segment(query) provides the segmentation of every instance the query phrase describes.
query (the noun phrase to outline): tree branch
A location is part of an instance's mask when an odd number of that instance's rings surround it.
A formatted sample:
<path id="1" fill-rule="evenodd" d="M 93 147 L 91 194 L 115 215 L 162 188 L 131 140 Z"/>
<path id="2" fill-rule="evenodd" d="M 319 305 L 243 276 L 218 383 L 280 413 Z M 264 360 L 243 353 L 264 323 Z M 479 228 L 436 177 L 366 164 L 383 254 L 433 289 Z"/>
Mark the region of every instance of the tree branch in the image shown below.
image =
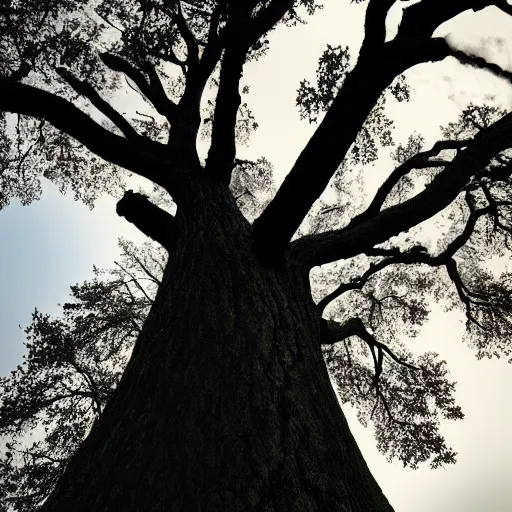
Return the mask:
<path id="1" fill-rule="evenodd" d="M 272 0 L 266 9 L 259 13 L 259 15 L 251 21 L 247 30 L 251 40 L 251 44 L 253 44 L 262 36 L 271 30 L 286 14 L 294 5 L 294 0 Z"/>
<path id="2" fill-rule="evenodd" d="M 106 101 L 102 98 L 92 85 L 75 77 L 73 74 L 64 68 L 60 67 L 55 70 L 72 88 L 76 93 L 85 97 L 118 128 L 125 136 L 128 140 L 138 140 L 142 138 L 124 117 L 118 112 Z"/>
<path id="3" fill-rule="evenodd" d="M 350 318 L 342 324 L 333 320 L 321 319 L 321 344 L 330 345 L 343 340 L 349 337 L 357 335 L 358 325 L 361 319 L 357 318 Z"/>
<path id="4" fill-rule="evenodd" d="M 117 204 L 116 210 L 118 215 L 124 217 L 146 235 L 160 244 L 169 252 L 175 248 L 178 236 L 178 232 L 175 218 L 171 215 L 149 201 L 147 197 L 142 194 L 128 190 Z"/>
<path id="5" fill-rule="evenodd" d="M 220 59 L 226 42 L 226 26 L 218 33 L 219 20 L 224 9 L 224 2 L 221 0 L 211 15 L 208 40 L 197 65 L 189 65 L 182 67 L 186 80 L 186 84 L 184 92 L 178 103 L 169 135 L 169 149 L 174 148 L 188 155 L 189 160 L 199 167 L 196 146 L 197 136 L 201 122 L 200 105 L 202 95 L 207 82 Z"/>
<path id="6" fill-rule="evenodd" d="M 472 211 L 462 232 L 448 244 L 445 250 L 436 256 L 429 255 L 426 249 L 420 246 L 414 247 L 405 253 L 396 248 L 389 249 L 375 248 L 367 251 L 367 256 L 383 256 L 387 257 L 376 264 L 372 263 L 367 271 L 358 279 L 350 283 L 344 283 L 322 299 L 317 305 L 320 312 L 331 302 L 349 290 L 361 289 L 371 277 L 388 266 L 398 264 L 423 264 L 434 267 L 445 266 L 449 276 L 452 281 L 461 300 L 465 304 L 467 318 L 481 327 L 481 325 L 471 313 L 471 304 L 475 303 L 473 298 L 480 298 L 465 287 L 458 272 L 456 263 L 453 258 L 456 253 L 470 238 L 478 221 L 481 217 L 495 213 L 497 205 L 493 204 L 481 209 Z"/>
<path id="7" fill-rule="evenodd" d="M 239 85 L 246 54 L 246 50 L 238 46 L 230 45 L 225 51 L 221 66 L 219 86 L 216 101 L 212 129 L 211 144 L 206 165 L 206 172 L 218 178 L 222 183 L 229 184 L 230 182 L 236 154 L 235 132 L 237 115 L 241 100 Z"/>
<path id="8" fill-rule="evenodd" d="M 417 38 L 429 38 L 436 29 L 443 23 L 455 17 L 459 14 L 467 10 L 479 11 L 490 5 L 494 5 L 507 4 L 506 0 L 496 2 L 492 0 L 453 0 L 448 3 L 441 0 L 423 0 L 408 7 L 404 11 L 396 39 L 403 40 Z"/>
<path id="9" fill-rule="evenodd" d="M 330 320 L 322 320 L 322 333 L 326 336 L 322 338 L 322 344 L 332 344 L 343 340 L 351 336 L 357 336 L 368 345 L 374 364 L 375 371 L 371 387 L 375 388 L 377 397 L 381 397 L 386 407 L 387 405 L 385 398 L 380 391 L 379 380 L 383 370 L 383 366 L 384 354 L 396 363 L 416 371 L 421 369 L 398 357 L 387 345 L 378 341 L 366 328 L 363 322 L 360 318 L 351 318 L 343 324 Z"/>
<path id="10" fill-rule="evenodd" d="M 458 50 L 452 49 L 452 56 L 459 60 L 463 64 L 478 68 L 487 70 L 499 77 L 503 78 L 512 84 L 512 73 L 505 70 L 496 64 L 487 62 L 484 58 L 470 55 Z M 478 129 L 480 130 L 484 128 L 474 120 L 471 120 L 472 124 Z"/>
<path id="11" fill-rule="evenodd" d="M 168 98 L 155 66 L 149 62 L 146 61 L 143 66 L 143 70 L 147 75 L 149 79 L 149 88 L 151 96 L 148 98 L 153 104 L 159 113 L 165 117 L 170 121 L 175 110 L 176 106 L 174 102 Z"/>
<path id="12" fill-rule="evenodd" d="M 85 392 L 79 389 L 74 390 L 67 387 L 63 380 L 61 383 L 68 391 L 73 393 L 78 396 L 82 396 L 86 398 L 90 398 L 93 402 L 95 411 L 98 416 L 101 413 L 102 403 L 96 382 L 91 373 L 86 369 L 82 367 L 77 363 L 72 355 L 64 359 L 75 369 L 75 371 L 83 377 L 89 390 Z"/>
<path id="13" fill-rule="evenodd" d="M 254 222 L 254 249 L 262 261 L 272 265 L 272 261 L 280 258 L 285 251 L 290 240 L 315 201 L 321 194 L 344 158 L 370 112 L 375 105 L 381 93 L 392 81 L 398 75 L 410 67 L 421 62 L 442 60 L 451 53 L 444 39 L 437 38 L 429 41 L 403 44 L 392 41 L 383 45 L 383 49 L 377 54 L 367 59 L 361 59 L 347 78 L 321 123 L 305 147 L 273 199 L 259 218 Z"/>
<path id="14" fill-rule="evenodd" d="M 147 266 L 136 254 L 135 251 L 129 251 L 129 245 L 125 245 L 123 248 L 124 253 L 134 260 L 140 268 L 147 276 L 151 281 L 158 286 L 161 284 L 161 280 L 158 278 L 156 276 Z M 129 193 L 134 193 L 131 191 L 127 191 Z M 172 222 L 175 222 L 174 217 Z M 143 197 L 146 197 L 141 194 Z"/>
<path id="15" fill-rule="evenodd" d="M 353 290 L 361 290 L 369 279 L 375 274 L 387 267 L 394 264 L 400 263 L 397 256 L 389 258 L 376 263 L 372 263 L 366 272 L 361 275 L 361 276 L 352 282 L 340 284 L 337 288 L 320 300 L 317 304 L 317 309 L 321 312 L 334 300 L 346 292 Z"/>
<path id="16" fill-rule="evenodd" d="M 472 313 L 471 309 L 471 305 L 473 301 L 470 296 L 466 295 L 466 289 L 459 274 L 458 270 L 457 265 L 454 259 L 450 258 L 446 263 L 446 267 L 448 274 L 456 289 L 458 295 L 461 301 L 465 306 L 466 312 L 466 316 L 470 322 L 471 321 L 477 325 L 483 330 L 487 329 L 476 319 Z"/>
<path id="17" fill-rule="evenodd" d="M 443 252 L 436 256 L 431 256 L 424 247 L 420 246 L 413 247 L 409 251 L 404 253 L 398 249 L 390 249 L 372 248 L 366 251 L 367 256 L 383 256 L 387 258 L 376 263 L 372 263 L 366 272 L 353 282 L 340 284 L 337 288 L 320 300 L 317 305 L 318 310 L 321 312 L 334 300 L 348 291 L 353 290 L 361 290 L 371 277 L 387 267 L 391 265 L 400 264 L 424 264 L 435 267 L 446 265 L 447 267 L 455 254 L 470 238 L 479 219 L 484 216 L 492 213 L 496 209 L 492 205 L 488 207 L 473 211 L 470 215 L 464 229 L 447 247 Z"/>
<path id="18" fill-rule="evenodd" d="M 123 73 L 135 83 L 141 92 L 152 104 L 158 113 L 162 115 L 171 121 L 176 106 L 167 96 L 158 77 L 156 71 L 152 65 L 148 63 L 145 66 L 145 70 L 150 76 L 150 84 L 146 79 L 143 73 L 126 60 L 118 56 L 107 53 L 101 53 L 100 58 L 105 65 L 114 71 Z"/>
<path id="19" fill-rule="evenodd" d="M 112 133 L 98 124 L 85 113 L 66 100 L 51 93 L 26 84 L 16 83 L 0 78 L 0 110 L 46 120 L 56 128 L 71 136 L 90 150 L 108 162 L 118 165 L 138 174 L 166 188 L 170 187 L 169 180 L 169 163 L 161 161 L 148 151 L 148 147 L 143 144 L 135 144 L 122 137 Z M 162 172 L 165 163 L 166 173 Z"/>
<path id="20" fill-rule="evenodd" d="M 384 343 L 378 342 L 372 334 L 368 332 L 361 319 L 357 319 L 357 330 L 356 335 L 360 337 L 364 341 L 367 343 L 369 347 L 374 347 L 381 351 L 391 358 L 395 362 L 404 366 L 410 369 L 419 370 L 419 368 L 412 365 L 406 362 L 394 354 Z M 380 368 L 379 375 L 382 371 L 382 359 L 380 362 Z"/>
<path id="21" fill-rule="evenodd" d="M 150 305 L 154 302 L 151 298 L 146 291 L 142 286 L 137 278 L 125 268 L 118 262 L 114 261 L 115 265 L 119 267 L 123 272 L 131 278 L 131 280 L 139 290 L 145 297 Z"/>
<path id="22" fill-rule="evenodd" d="M 199 47 L 195 38 L 189 27 L 187 22 L 183 14 L 181 4 L 181 0 L 177 0 L 177 13 L 175 18 L 177 26 L 185 42 L 187 49 L 187 55 L 186 64 L 192 67 L 198 65 L 199 61 Z"/>
<path id="23" fill-rule="evenodd" d="M 366 11 L 365 22 L 365 35 L 360 52 L 360 56 L 364 56 L 380 49 L 385 42 L 386 34 L 386 28 L 385 24 L 388 11 L 395 2 L 395 0 L 370 0 Z"/>
<path id="24" fill-rule="evenodd" d="M 486 167 L 495 155 L 509 147 L 512 134 L 512 113 L 507 115 L 477 135 L 464 151 L 460 152 L 451 163 L 426 186 L 424 190 L 408 200 L 383 210 L 371 218 L 355 225 L 350 224 L 345 228 L 315 235 L 309 235 L 293 243 L 290 250 L 294 257 L 298 257 L 309 267 L 351 257 L 364 252 L 398 234 L 428 219 L 449 205 L 476 174 Z"/>
<path id="25" fill-rule="evenodd" d="M 226 8 L 226 0 L 222 0 L 217 2 L 217 6 L 213 11 L 210 18 L 210 24 L 208 32 L 208 44 L 215 40 L 218 36 L 218 31 L 222 13 Z"/>
<path id="26" fill-rule="evenodd" d="M 396 186 L 401 179 L 414 169 L 433 167 L 446 166 L 449 162 L 440 160 L 430 161 L 429 158 L 438 155 L 441 151 L 451 149 L 461 149 L 467 146 L 470 141 L 452 141 L 448 140 L 444 141 L 437 141 L 431 150 L 419 153 L 397 167 L 384 182 L 378 190 L 368 208 L 364 212 L 352 219 L 351 226 L 370 218 L 377 214 L 394 187 Z"/>

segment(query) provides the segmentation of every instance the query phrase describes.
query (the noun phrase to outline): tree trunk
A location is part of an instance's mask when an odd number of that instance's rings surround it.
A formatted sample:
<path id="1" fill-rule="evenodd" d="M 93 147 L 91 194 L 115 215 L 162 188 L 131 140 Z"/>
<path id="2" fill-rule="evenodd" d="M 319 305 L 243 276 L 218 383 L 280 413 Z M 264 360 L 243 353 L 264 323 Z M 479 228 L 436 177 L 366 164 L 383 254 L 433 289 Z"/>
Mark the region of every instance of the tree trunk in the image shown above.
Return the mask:
<path id="1" fill-rule="evenodd" d="M 114 397 L 95 426 L 70 463 L 53 494 L 42 507 L 45 512 L 87 512 L 304 511 L 393 511 L 370 473 L 351 434 L 330 382 L 320 349 L 320 320 L 312 302 L 307 278 L 289 263 L 287 272 L 281 273 L 260 266 L 251 249 L 251 229 L 226 191 L 216 191 L 195 206 L 193 214 L 181 219 L 182 238 L 168 263 L 159 292 Z"/>

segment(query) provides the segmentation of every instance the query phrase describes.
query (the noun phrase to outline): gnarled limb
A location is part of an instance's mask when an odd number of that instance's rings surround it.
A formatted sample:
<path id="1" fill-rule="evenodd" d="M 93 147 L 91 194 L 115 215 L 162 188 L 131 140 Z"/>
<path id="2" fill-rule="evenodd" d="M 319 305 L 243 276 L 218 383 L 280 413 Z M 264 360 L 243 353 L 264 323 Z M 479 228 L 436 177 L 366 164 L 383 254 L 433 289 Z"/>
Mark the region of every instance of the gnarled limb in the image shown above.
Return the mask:
<path id="1" fill-rule="evenodd" d="M 232 44 L 226 50 L 221 66 L 219 87 L 215 107 L 211 141 L 206 167 L 206 171 L 224 183 L 229 185 L 236 155 L 235 132 L 237 114 L 241 101 L 239 89 L 239 84 L 247 50 L 242 49 Z"/>
<path id="2" fill-rule="evenodd" d="M 471 236 L 479 219 L 485 216 L 495 214 L 497 205 L 489 205 L 484 208 L 472 210 L 463 231 L 453 240 L 449 243 L 445 250 L 436 256 L 429 255 L 426 249 L 420 246 L 414 247 L 407 252 L 403 252 L 396 248 L 389 249 L 375 248 L 367 251 L 367 256 L 382 256 L 386 258 L 376 263 L 372 263 L 367 271 L 358 279 L 349 283 L 344 283 L 322 299 L 317 305 L 320 311 L 324 310 L 327 305 L 347 291 L 361 289 L 371 277 L 389 266 L 397 264 L 422 264 L 434 267 L 445 266 L 448 274 L 455 287 L 458 295 L 466 309 L 466 315 L 469 320 L 483 328 L 471 311 L 471 305 L 486 305 L 479 301 L 487 299 L 470 291 L 464 284 L 458 272 L 454 257 L 457 251 L 462 248 Z"/>
<path id="3" fill-rule="evenodd" d="M 396 39 L 428 38 L 443 23 L 453 18 L 467 10 L 479 11 L 488 6 L 495 5 L 506 12 L 510 14 L 512 10 L 506 0 L 453 0 L 449 2 L 445 2 L 441 0 L 423 0 L 405 8 Z"/>
<path id="4" fill-rule="evenodd" d="M 322 319 L 321 326 L 321 344 L 329 345 L 336 343 L 356 334 L 357 333 L 359 318 L 350 318 L 342 324 L 333 320 Z"/>
<path id="5" fill-rule="evenodd" d="M 251 19 L 251 12 L 252 8 L 250 3 L 229 5 L 228 9 L 230 20 L 224 30 L 225 52 L 221 66 L 219 88 L 216 100 L 211 142 L 206 168 L 207 172 L 213 175 L 223 183 L 230 184 L 236 154 L 235 139 L 235 129 L 237 113 L 241 102 L 239 86 L 243 66 L 249 49 L 257 40 L 274 26 L 293 6 L 294 0 L 274 0 L 257 16 Z"/>
<path id="6" fill-rule="evenodd" d="M 187 57 L 185 62 L 188 66 L 193 67 L 199 65 L 199 47 L 195 38 L 184 16 L 181 5 L 181 0 L 178 0 L 176 5 L 177 5 L 176 23 L 182 37 L 185 42 L 187 49 Z"/>
<path id="7" fill-rule="evenodd" d="M 213 175 L 223 183 L 230 184 L 236 154 L 235 139 L 235 129 L 237 113 L 241 102 L 239 90 L 239 84 L 245 59 L 250 46 L 256 43 L 259 38 L 274 27 L 293 6 L 295 0 L 274 0 L 255 17 L 251 18 L 252 3 L 228 5 L 228 11 L 230 20 L 224 30 L 225 51 L 221 67 L 219 88 L 216 100 L 211 142 L 206 168 L 207 172 Z"/>
<path id="8" fill-rule="evenodd" d="M 459 50 L 452 49 L 452 56 L 459 60 L 463 64 L 464 64 L 478 68 L 487 70 L 499 77 L 503 78 L 508 81 L 512 83 L 512 72 L 505 70 L 497 64 L 488 62 L 484 58 L 471 55 L 465 53 Z M 477 129 L 483 129 L 484 127 L 480 125 L 473 121 Z"/>
<path id="9" fill-rule="evenodd" d="M 186 83 L 184 92 L 178 103 L 169 136 L 169 148 L 179 150 L 188 154 L 193 162 L 198 165 L 196 146 L 196 141 L 201 121 L 200 108 L 200 103 L 203 92 L 208 80 L 219 61 L 226 44 L 226 26 L 219 32 L 220 19 L 225 10 L 224 2 L 220 1 L 211 15 L 208 38 L 201 55 L 197 54 L 197 59 L 193 58 L 191 62 L 183 63 L 183 71 Z M 193 44 L 189 37 L 189 45 Z M 196 55 L 194 51 L 188 55 Z"/>
<path id="10" fill-rule="evenodd" d="M 176 245 L 178 236 L 178 232 L 175 218 L 168 213 L 152 203 L 145 195 L 128 190 L 117 204 L 116 210 L 119 216 L 125 217 L 128 221 L 132 223 L 147 236 L 161 244 L 168 252 L 172 251 Z"/>

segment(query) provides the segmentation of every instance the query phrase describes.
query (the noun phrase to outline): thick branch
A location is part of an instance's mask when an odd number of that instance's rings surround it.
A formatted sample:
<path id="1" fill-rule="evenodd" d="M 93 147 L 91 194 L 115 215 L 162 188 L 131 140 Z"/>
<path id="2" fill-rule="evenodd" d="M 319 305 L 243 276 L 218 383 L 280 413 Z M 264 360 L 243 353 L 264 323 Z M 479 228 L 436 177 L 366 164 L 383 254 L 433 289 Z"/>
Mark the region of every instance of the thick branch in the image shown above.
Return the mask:
<path id="1" fill-rule="evenodd" d="M 216 101 L 212 131 L 211 144 L 205 171 L 215 176 L 222 182 L 226 184 L 230 182 L 236 154 L 235 135 L 237 113 L 241 102 L 241 98 L 239 90 L 239 84 L 246 52 L 238 46 L 230 45 L 225 52 L 221 68 L 219 86 Z"/>
<path id="2" fill-rule="evenodd" d="M 365 35 L 360 52 L 361 56 L 365 55 L 379 49 L 385 43 L 386 33 L 386 28 L 385 24 L 388 11 L 395 2 L 395 0 L 370 0 L 366 13 L 365 22 Z"/>
<path id="3" fill-rule="evenodd" d="M 193 66 L 189 66 L 186 71 L 186 85 L 185 90 L 177 106 L 174 121 L 171 125 L 169 137 L 169 147 L 184 151 L 199 165 L 197 158 L 196 139 L 201 122 L 200 107 L 201 98 L 205 87 L 221 56 L 225 43 L 225 27 L 221 32 L 217 33 L 218 24 L 222 9 L 220 4 L 212 15 L 208 41 L 202 53 L 199 63 Z"/>
<path id="4" fill-rule="evenodd" d="M 96 154 L 107 161 L 125 168 L 151 180 L 165 187 L 169 187 L 168 174 L 164 177 L 162 170 L 164 163 L 150 153 L 146 151 L 146 146 L 134 143 L 105 129 L 68 101 L 53 94 L 26 84 L 12 83 L 5 79 L 0 79 L 0 110 L 19 114 L 46 120 L 56 128 L 64 132 L 75 139 Z"/>
<path id="5" fill-rule="evenodd" d="M 196 66 L 199 62 L 199 48 L 196 40 L 188 25 L 183 13 L 181 6 L 181 0 L 178 0 L 177 4 L 177 8 L 176 23 L 179 30 L 185 42 L 187 49 L 187 56 L 186 63 L 190 66 Z"/>
<path id="6" fill-rule="evenodd" d="M 138 140 L 142 138 L 125 118 L 118 112 L 106 101 L 102 98 L 92 85 L 75 77 L 74 75 L 64 68 L 57 68 L 57 72 L 73 89 L 77 93 L 84 96 L 102 113 L 124 134 L 127 139 L 134 140 Z"/>
<path id="7" fill-rule="evenodd" d="M 351 257 L 364 252 L 398 234 L 428 219 L 449 205 L 458 195 L 474 175 L 478 174 L 492 159 L 497 154 L 510 146 L 512 138 L 512 115 L 508 114 L 485 130 L 479 133 L 466 149 L 460 152 L 446 169 L 438 174 L 422 192 L 404 202 L 385 209 L 370 219 L 342 229 L 304 237 L 292 244 L 291 252 L 303 259 L 304 263 L 309 267 Z"/>
<path id="8" fill-rule="evenodd" d="M 410 67 L 421 62 L 441 60 L 450 54 L 450 50 L 444 39 L 432 39 L 427 43 L 423 42 L 398 44 L 393 41 L 384 45 L 380 53 L 370 59 L 361 59 L 347 78 L 324 118 L 302 152 L 274 198 L 254 224 L 255 250 L 263 261 L 271 260 L 283 253 L 293 235 L 315 201 L 321 194 L 347 153 L 367 117 L 376 103 L 381 93 L 392 81 L 398 75 Z"/>
<path id="9" fill-rule="evenodd" d="M 322 319 L 321 324 L 321 344 L 330 345 L 343 340 L 349 337 L 357 335 L 358 325 L 361 319 L 357 318 L 351 318 L 342 324 L 333 320 Z"/>
<path id="10" fill-rule="evenodd" d="M 479 11 L 490 5 L 496 5 L 507 4 L 506 0 L 502 0 L 497 2 L 490 0 L 451 0 L 449 3 L 442 0 L 424 0 L 414 4 L 405 9 L 396 38 L 399 39 L 428 38 L 443 23 L 455 17 L 459 14 L 467 10 Z"/>
<path id="11" fill-rule="evenodd" d="M 484 58 L 467 54 L 459 50 L 452 49 L 452 55 L 462 63 L 470 66 L 487 70 L 495 75 L 504 79 L 512 83 L 512 72 L 505 70 L 497 64 L 488 62 Z M 479 130 L 483 129 L 484 127 L 471 118 L 471 123 Z"/>
<path id="12" fill-rule="evenodd" d="M 353 219 L 351 223 L 353 225 L 368 219 L 372 217 L 379 212 L 382 206 L 394 187 L 396 186 L 401 179 L 414 169 L 443 166 L 447 166 L 448 162 L 438 160 L 430 162 L 429 158 L 438 155 L 440 151 L 451 149 L 460 149 L 468 145 L 468 141 L 453 141 L 447 140 L 445 141 L 439 141 L 433 146 L 431 150 L 419 153 L 397 167 L 384 182 L 378 190 L 367 210 Z"/>
<path id="13" fill-rule="evenodd" d="M 210 18 L 210 24 L 208 32 L 208 43 L 211 43 L 218 35 L 218 31 L 222 12 L 224 12 L 226 8 L 226 4 L 225 0 L 217 2 L 217 5 L 213 11 Z"/>
<path id="14" fill-rule="evenodd" d="M 253 45 L 261 36 L 262 36 L 271 30 L 286 14 L 293 6 L 295 0 L 272 0 L 268 7 L 261 12 L 251 23 L 248 32 L 250 36 Z"/>
<path id="15" fill-rule="evenodd" d="M 143 70 L 147 75 L 149 79 L 149 87 L 148 92 L 151 90 L 149 99 L 153 104 L 157 110 L 157 112 L 169 119 L 175 110 L 176 106 L 168 97 L 166 93 L 155 66 L 149 62 L 145 62 L 143 66 Z"/>
<path id="16" fill-rule="evenodd" d="M 142 194 L 128 190 L 117 204 L 116 210 L 119 216 L 125 217 L 128 221 L 132 223 L 147 236 L 159 243 L 169 252 L 175 248 L 178 236 L 178 231 L 174 217 L 149 201 L 147 197 Z"/>
<path id="17" fill-rule="evenodd" d="M 215 68 L 221 56 L 226 40 L 226 27 L 221 31 L 219 32 L 220 19 L 226 8 L 225 4 L 225 0 L 219 1 L 217 7 L 211 16 L 209 29 L 208 40 L 201 57 L 197 72 L 197 75 L 200 80 L 205 83 Z"/>

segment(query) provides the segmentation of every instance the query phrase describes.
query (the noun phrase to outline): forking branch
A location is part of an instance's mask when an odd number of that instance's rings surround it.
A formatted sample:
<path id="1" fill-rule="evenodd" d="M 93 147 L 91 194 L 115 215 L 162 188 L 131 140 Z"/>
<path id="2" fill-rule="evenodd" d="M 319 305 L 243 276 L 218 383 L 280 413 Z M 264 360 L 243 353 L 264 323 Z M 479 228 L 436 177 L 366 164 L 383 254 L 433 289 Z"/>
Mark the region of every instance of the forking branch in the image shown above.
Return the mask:
<path id="1" fill-rule="evenodd" d="M 375 246 L 428 219 L 449 205 L 459 194 L 474 176 L 478 175 L 492 160 L 499 153 L 509 147 L 512 134 L 512 114 L 508 114 L 488 128 L 482 131 L 469 143 L 464 151 L 460 151 L 449 165 L 442 171 L 418 194 L 403 202 L 380 211 L 372 217 L 353 225 L 349 224 L 346 228 L 326 232 L 316 235 L 308 235 L 292 243 L 290 249 L 290 254 L 301 260 L 307 268 L 355 256 L 370 250 Z"/>

